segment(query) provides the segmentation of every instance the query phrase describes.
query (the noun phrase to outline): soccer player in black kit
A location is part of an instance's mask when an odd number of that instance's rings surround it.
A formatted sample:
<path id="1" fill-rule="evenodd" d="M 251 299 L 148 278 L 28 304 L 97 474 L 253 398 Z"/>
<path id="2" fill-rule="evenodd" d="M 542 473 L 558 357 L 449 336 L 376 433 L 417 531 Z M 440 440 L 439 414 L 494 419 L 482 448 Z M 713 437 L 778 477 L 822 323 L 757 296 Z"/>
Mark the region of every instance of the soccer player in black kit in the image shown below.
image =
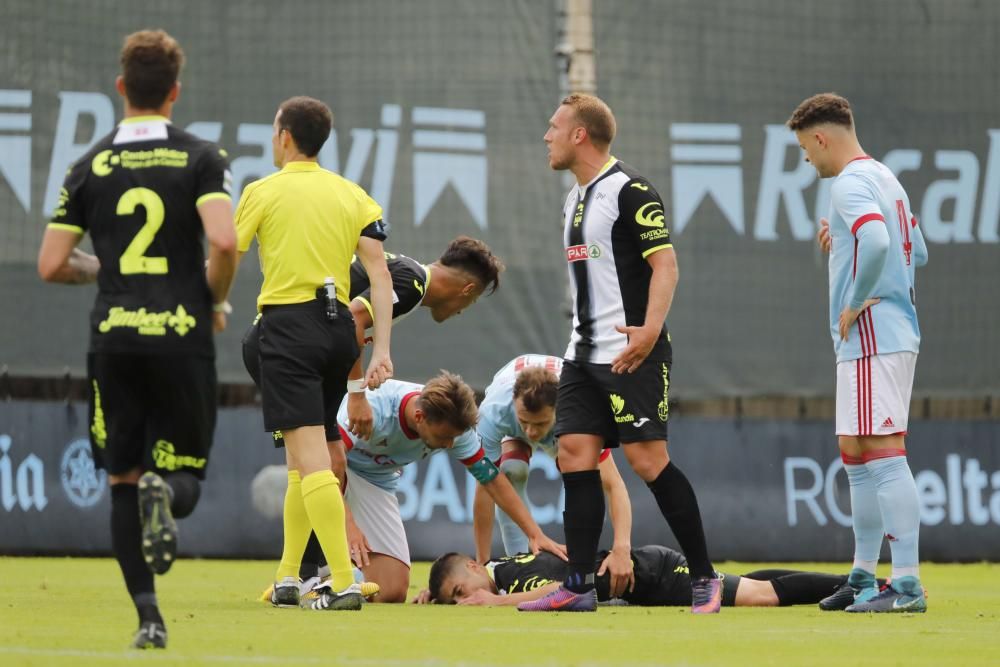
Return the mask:
<path id="1" fill-rule="evenodd" d="M 547 553 L 517 555 L 493 560 L 483 565 L 466 555 L 453 552 L 440 557 L 432 565 L 428 588 L 413 601 L 420 603 L 455 604 L 482 606 L 510 606 L 537 600 L 557 589 L 568 573 L 569 565 L 559 558 Z M 639 606 L 686 606 L 692 603 L 691 578 L 687 561 L 679 552 L 660 545 L 648 545 L 632 549 L 631 556 L 635 577 L 631 587 L 615 591 L 609 574 L 598 576 L 595 581 L 597 599 L 601 602 Z M 742 575 L 722 574 L 722 602 L 723 606 L 784 606 L 816 603 L 846 583 L 847 576 L 769 568 Z M 596 563 L 600 563 L 608 552 L 598 552 Z"/>
<path id="2" fill-rule="evenodd" d="M 607 104 L 593 95 L 573 94 L 565 97 L 551 118 L 545 137 L 551 169 L 571 171 L 576 180 L 563 205 L 564 240 L 574 318 L 557 394 L 555 434 L 559 441 L 559 459 L 565 493 L 564 524 L 570 567 L 563 586 L 545 598 L 518 606 L 521 611 L 596 611 L 597 601 L 594 591 L 594 563 L 606 508 L 597 463 L 602 448 L 620 446 L 632 469 L 645 481 L 690 564 L 693 613 L 717 613 L 721 605 L 721 581 L 709 558 L 699 507 L 692 485 L 667 452 L 668 391 L 672 356 L 671 342 L 665 325 L 679 273 L 662 201 L 652 183 L 609 153 L 616 131 L 615 118 Z"/>
<path id="3" fill-rule="evenodd" d="M 38 268 L 44 281 L 67 283 L 98 282 L 98 292 L 91 316 L 88 379 L 90 394 L 90 439 L 96 463 L 107 471 L 111 488 L 111 545 L 139 617 L 139 628 L 132 645 L 137 648 L 165 648 L 167 635 L 155 594 L 154 574 L 165 574 L 177 556 L 177 528 L 174 519 L 189 515 L 195 508 L 205 476 L 216 418 L 216 379 L 213 334 L 226 327 L 227 296 L 236 268 L 236 234 L 232 216 L 228 164 L 223 150 L 172 125 L 169 119 L 180 90 L 178 76 L 185 57 L 178 43 L 164 31 L 145 30 L 127 36 L 121 54 L 122 72 L 115 85 L 125 101 L 125 120 L 70 168 L 40 250 Z M 96 257 L 75 249 L 85 232 L 91 235 Z M 203 242 L 208 239 L 209 262 L 206 270 Z"/>

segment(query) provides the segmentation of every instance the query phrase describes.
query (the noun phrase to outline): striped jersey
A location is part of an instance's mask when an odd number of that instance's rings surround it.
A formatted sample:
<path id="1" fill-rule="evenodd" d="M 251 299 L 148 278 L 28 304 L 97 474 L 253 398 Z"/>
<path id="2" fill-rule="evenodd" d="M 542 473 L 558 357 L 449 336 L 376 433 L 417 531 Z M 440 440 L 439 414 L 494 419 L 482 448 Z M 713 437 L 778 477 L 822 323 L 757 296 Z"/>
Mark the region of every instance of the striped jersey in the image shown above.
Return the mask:
<path id="1" fill-rule="evenodd" d="M 408 427 L 404 418 L 404 410 L 408 402 L 418 397 L 424 385 L 390 379 L 376 390 L 366 390 L 366 396 L 373 412 L 373 433 L 369 439 L 362 439 L 348 432 L 347 402 L 349 396 L 344 397 L 338 412 L 337 419 L 341 437 L 347 449 L 347 468 L 353 474 L 357 474 L 378 487 L 394 493 L 403 467 L 437 452 L 446 451 L 451 458 L 468 466 L 482 459 L 484 455 L 472 428 L 455 439 L 452 447 L 447 449 L 433 449 L 425 445 L 417 433 Z"/>
<path id="2" fill-rule="evenodd" d="M 531 446 L 533 450 L 540 448 L 552 458 L 556 457 L 557 452 L 554 434 L 554 428 L 539 441 L 533 441 L 528 438 L 521 427 L 514 409 L 513 389 L 518 374 L 522 369 L 535 366 L 544 367 L 550 370 L 558 377 L 562 368 L 562 359 L 547 355 L 525 354 L 513 359 L 497 372 L 485 392 L 485 396 L 479 408 L 478 435 L 487 457 L 495 462 L 500 458 L 502 441 L 509 438 L 517 439 Z"/>
<path id="3" fill-rule="evenodd" d="M 829 261 L 830 327 L 838 362 L 901 351 L 919 352 L 920 334 L 915 304 L 915 268 L 927 262 L 927 250 L 916 220 L 911 211 L 908 196 L 893 173 L 882 163 L 866 156 L 851 161 L 833 181 L 831 192 L 830 234 L 832 243 Z M 884 224 L 890 238 L 888 254 L 883 270 L 870 297 L 881 298 L 880 302 L 863 311 L 844 342 L 839 335 L 839 316 L 850 300 L 857 266 L 857 231 L 865 224 Z"/>
<path id="4" fill-rule="evenodd" d="M 609 364 L 627 346 L 627 336 L 616 331 L 615 326 L 640 326 L 644 324 L 652 270 L 645 258 L 672 245 L 669 231 L 665 224 L 663 202 L 654 187 L 632 168 L 612 157 L 593 180 L 585 185 L 575 184 L 568 195 L 563 209 L 565 245 L 574 310 L 573 331 L 565 356 L 570 361 Z M 665 326 L 650 356 L 654 359 L 666 355 L 667 331 Z"/>

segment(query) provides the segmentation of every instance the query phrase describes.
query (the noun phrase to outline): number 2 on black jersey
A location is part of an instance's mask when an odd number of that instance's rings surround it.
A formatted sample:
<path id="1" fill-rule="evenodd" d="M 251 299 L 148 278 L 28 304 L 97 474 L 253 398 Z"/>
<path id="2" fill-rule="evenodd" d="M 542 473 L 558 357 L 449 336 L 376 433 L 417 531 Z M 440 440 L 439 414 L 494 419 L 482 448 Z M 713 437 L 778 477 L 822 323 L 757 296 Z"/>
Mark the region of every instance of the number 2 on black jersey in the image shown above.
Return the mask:
<path id="1" fill-rule="evenodd" d="M 119 261 L 119 270 L 122 275 L 139 274 L 147 274 L 160 275 L 168 273 L 168 261 L 166 257 L 148 257 L 143 255 L 152 243 L 157 232 L 164 222 L 165 214 L 163 201 L 154 191 L 143 187 L 136 187 L 128 190 L 124 193 L 117 204 L 116 213 L 121 216 L 132 215 L 138 206 L 143 206 L 146 213 L 145 223 L 122 254 Z"/>

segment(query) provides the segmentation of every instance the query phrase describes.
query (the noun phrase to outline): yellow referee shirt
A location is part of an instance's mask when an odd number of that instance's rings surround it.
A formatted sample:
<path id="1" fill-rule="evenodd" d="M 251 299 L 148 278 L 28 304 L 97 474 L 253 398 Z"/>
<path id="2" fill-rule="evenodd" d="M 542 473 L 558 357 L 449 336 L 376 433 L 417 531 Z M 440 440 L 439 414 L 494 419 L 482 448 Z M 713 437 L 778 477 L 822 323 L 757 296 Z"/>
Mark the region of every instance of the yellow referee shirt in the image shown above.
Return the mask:
<path id="1" fill-rule="evenodd" d="M 338 300 L 348 305 L 350 282 L 349 267 L 362 230 L 382 218 L 382 209 L 360 186 L 310 161 L 288 163 L 279 171 L 252 183 L 244 189 L 235 216 L 239 251 L 248 251 L 253 237 L 257 237 L 263 283 L 257 304 L 259 311 L 263 305 L 302 303 L 316 298 L 315 292 L 327 276 L 334 277 Z"/>

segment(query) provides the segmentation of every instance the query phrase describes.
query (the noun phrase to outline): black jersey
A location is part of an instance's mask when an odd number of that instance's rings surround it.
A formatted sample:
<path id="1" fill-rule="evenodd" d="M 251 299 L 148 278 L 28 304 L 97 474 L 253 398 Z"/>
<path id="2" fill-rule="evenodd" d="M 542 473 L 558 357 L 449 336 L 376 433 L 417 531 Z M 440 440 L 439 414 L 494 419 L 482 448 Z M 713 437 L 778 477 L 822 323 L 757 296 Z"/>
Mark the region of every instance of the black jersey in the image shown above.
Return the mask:
<path id="1" fill-rule="evenodd" d="M 690 578 L 685 558 L 677 551 L 658 545 L 650 545 L 633 549 L 631 553 L 636 579 L 635 591 L 627 592 L 621 597 L 631 604 L 647 606 L 669 606 L 691 604 Z M 533 590 L 554 582 L 562 582 L 568 573 L 568 563 L 547 552 L 541 552 L 537 555 L 521 554 L 489 561 L 487 567 L 499 592 L 504 595 Z M 595 584 L 599 601 L 609 600 L 609 573 L 596 577 Z M 609 552 L 602 551 L 597 554 L 597 570 Z"/>
<path id="2" fill-rule="evenodd" d="M 101 266 L 98 276 L 98 293 L 91 316 L 91 352 L 213 355 L 212 324 L 212 299 L 205 275 L 204 229 L 196 206 L 213 198 L 229 199 L 230 179 L 226 155 L 220 148 L 170 124 L 164 117 L 152 116 L 127 119 L 70 168 L 50 226 L 90 234 Z"/>
<path id="3" fill-rule="evenodd" d="M 410 257 L 400 254 L 385 252 L 385 257 L 392 281 L 392 315 L 394 323 L 409 314 L 421 304 L 431 279 L 431 270 Z M 355 257 L 352 261 L 350 272 L 350 298 L 361 300 L 374 320 L 371 302 L 371 285 L 366 271 L 361 261 Z"/>
<path id="4" fill-rule="evenodd" d="M 565 359 L 608 365 L 627 346 L 627 336 L 617 331 L 619 325 L 642 326 L 645 320 L 652 271 L 646 259 L 651 254 L 672 246 L 669 230 L 666 226 L 663 203 L 655 188 L 632 168 L 612 157 L 602 171 L 587 186 L 574 185 L 567 197 L 563 210 L 565 247 L 574 305 L 573 331 Z M 661 361 L 667 353 L 667 333 L 665 325 L 650 357 Z"/>

